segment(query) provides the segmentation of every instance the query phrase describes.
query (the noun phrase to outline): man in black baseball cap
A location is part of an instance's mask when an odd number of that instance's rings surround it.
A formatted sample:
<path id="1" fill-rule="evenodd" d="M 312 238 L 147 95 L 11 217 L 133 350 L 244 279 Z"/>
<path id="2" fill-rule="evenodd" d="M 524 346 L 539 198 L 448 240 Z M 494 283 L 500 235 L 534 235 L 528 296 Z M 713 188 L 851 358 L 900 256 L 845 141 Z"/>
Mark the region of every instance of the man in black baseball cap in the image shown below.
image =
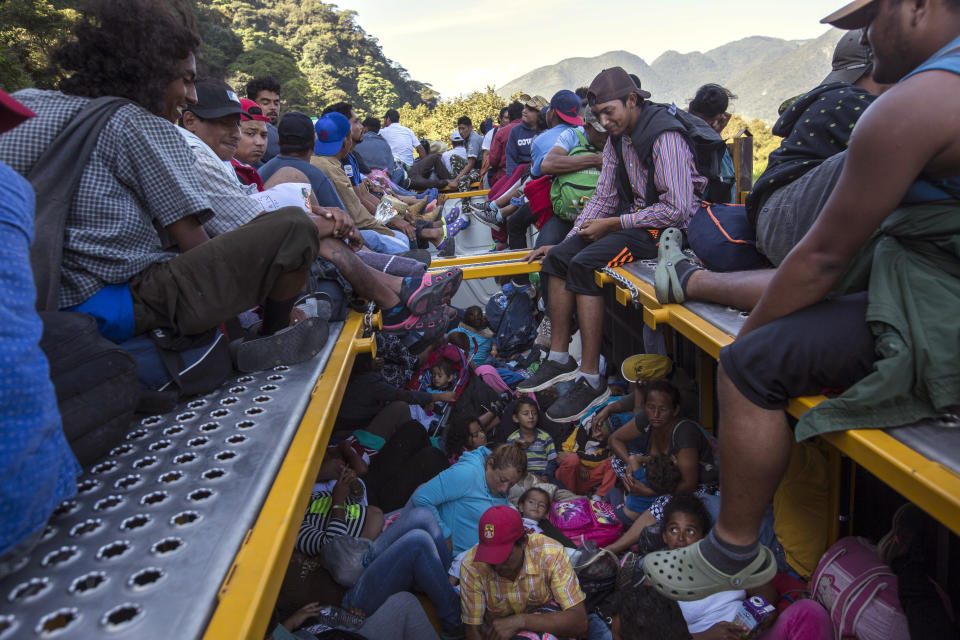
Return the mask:
<path id="1" fill-rule="evenodd" d="M 240 123 L 243 110 L 238 97 L 227 83 L 216 79 L 204 79 L 196 81 L 197 102 L 187 106 L 183 111 L 182 120 L 184 128 L 193 133 L 207 144 L 221 160 L 228 161 L 235 153 L 240 140 Z"/>

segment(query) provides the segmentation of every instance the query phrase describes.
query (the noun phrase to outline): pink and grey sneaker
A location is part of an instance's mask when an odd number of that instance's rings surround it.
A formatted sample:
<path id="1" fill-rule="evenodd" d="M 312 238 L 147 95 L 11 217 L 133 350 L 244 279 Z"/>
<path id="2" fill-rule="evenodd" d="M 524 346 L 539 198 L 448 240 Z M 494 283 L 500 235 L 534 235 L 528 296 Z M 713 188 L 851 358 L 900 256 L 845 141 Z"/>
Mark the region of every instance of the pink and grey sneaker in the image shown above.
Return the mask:
<path id="1" fill-rule="evenodd" d="M 432 310 L 439 308 L 444 304 L 448 304 L 462 282 L 463 272 L 458 266 L 438 271 L 427 271 L 418 283 L 412 278 L 405 278 L 399 295 L 402 305 L 408 309 L 412 315 L 421 316 Z"/>
<path id="2" fill-rule="evenodd" d="M 428 311 L 422 315 L 415 315 L 409 312 L 405 317 L 401 314 L 394 316 L 384 316 L 383 331 L 389 333 L 403 333 L 412 331 L 425 333 L 446 325 L 447 319 L 445 311 L 446 307 L 442 305 Z"/>

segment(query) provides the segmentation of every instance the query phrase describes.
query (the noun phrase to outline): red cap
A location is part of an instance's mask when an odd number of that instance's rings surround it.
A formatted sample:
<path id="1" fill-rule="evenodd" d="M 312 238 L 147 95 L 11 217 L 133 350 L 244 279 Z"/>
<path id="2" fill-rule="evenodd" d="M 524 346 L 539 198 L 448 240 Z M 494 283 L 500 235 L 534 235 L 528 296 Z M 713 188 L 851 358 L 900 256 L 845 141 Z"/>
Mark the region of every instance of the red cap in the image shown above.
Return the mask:
<path id="1" fill-rule="evenodd" d="M 508 558 L 515 542 L 521 538 L 525 533 L 521 516 L 517 510 L 509 506 L 495 506 L 488 509 L 480 519 L 479 528 L 479 542 L 475 556 L 475 560 L 495 565 L 501 564 Z"/>
<path id="2" fill-rule="evenodd" d="M 4 91 L 0 89 L 0 133 L 13 129 L 24 121 L 35 116 L 36 114 Z"/>
<path id="3" fill-rule="evenodd" d="M 240 102 L 242 110 L 241 117 L 242 120 L 254 120 L 258 121 L 269 122 L 270 118 L 264 115 L 260 106 L 255 101 L 248 99 L 241 99 Z"/>

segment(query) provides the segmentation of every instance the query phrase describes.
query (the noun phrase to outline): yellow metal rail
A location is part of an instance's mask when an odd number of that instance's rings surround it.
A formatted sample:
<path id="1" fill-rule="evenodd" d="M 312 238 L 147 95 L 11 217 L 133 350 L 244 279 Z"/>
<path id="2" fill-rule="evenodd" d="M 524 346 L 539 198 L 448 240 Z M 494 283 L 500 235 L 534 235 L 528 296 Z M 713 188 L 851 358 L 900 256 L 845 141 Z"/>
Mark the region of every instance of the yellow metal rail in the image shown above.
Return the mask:
<path id="1" fill-rule="evenodd" d="M 954 532 L 960 535 L 960 475 L 914 451 L 880 429 L 857 429 L 823 435 L 823 439 L 930 514 Z M 733 341 L 734 337 L 712 325 L 681 305 L 658 303 L 652 286 L 623 269 L 617 269 L 617 274 L 629 280 L 639 293 L 639 302 L 643 307 L 644 321 L 652 328 L 662 325 L 671 327 L 716 359 L 721 349 Z M 792 399 L 787 410 L 792 415 L 798 418 L 806 411 L 826 399 L 822 396 Z M 632 295 L 625 287 L 617 286 L 616 297 L 619 303 L 626 306 Z M 613 278 L 598 272 L 595 279 L 599 285 L 617 284 Z"/>
<path id="2" fill-rule="evenodd" d="M 446 198 L 444 200 L 469 198 L 474 197 L 487 196 L 489 193 L 489 189 L 476 189 L 471 191 L 461 192 L 439 192 Z M 478 187 L 480 183 L 476 183 L 471 187 Z"/>
<path id="3" fill-rule="evenodd" d="M 219 602 L 203 637 L 210 640 L 263 639 L 293 548 L 296 536 L 340 406 L 341 399 L 352 369 L 355 357 L 361 353 L 375 353 L 375 338 L 362 338 L 363 315 L 353 312 L 348 317 L 325 369 L 314 386 L 309 404 L 253 528 L 249 531 L 220 589 Z"/>
<path id="4" fill-rule="evenodd" d="M 465 279 L 476 279 L 533 273 L 540 272 L 541 265 L 537 260 L 531 263 L 525 262 L 529 251 L 513 251 L 466 256 L 434 261 L 431 265 L 431 270 L 437 270 L 457 266 L 462 268 Z"/>

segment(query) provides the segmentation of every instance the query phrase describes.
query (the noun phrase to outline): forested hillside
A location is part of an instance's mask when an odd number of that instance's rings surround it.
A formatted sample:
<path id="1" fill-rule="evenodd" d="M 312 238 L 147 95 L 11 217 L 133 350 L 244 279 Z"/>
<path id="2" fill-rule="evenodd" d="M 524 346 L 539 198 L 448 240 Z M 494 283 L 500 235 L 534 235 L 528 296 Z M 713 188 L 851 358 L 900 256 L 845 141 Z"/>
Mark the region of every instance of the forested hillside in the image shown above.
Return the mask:
<path id="1" fill-rule="evenodd" d="M 204 43 L 199 64 L 201 73 L 225 78 L 238 88 L 254 75 L 271 73 L 282 83 L 286 110 L 298 108 L 316 114 L 326 105 L 339 100 L 351 100 L 361 111 L 382 114 L 388 107 L 436 103 L 437 94 L 427 85 L 412 80 L 403 68 L 385 57 L 376 39 L 365 33 L 354 21 L 355 13 L 315 0 L 190 0 L 197 26 Z M 50 49 L 65 34 L 81 0 L 1 0 L 0 5 L 0 86 L 9 91 L 28 86 L 53 87 L 60 75 L 46 60 Z"/>

